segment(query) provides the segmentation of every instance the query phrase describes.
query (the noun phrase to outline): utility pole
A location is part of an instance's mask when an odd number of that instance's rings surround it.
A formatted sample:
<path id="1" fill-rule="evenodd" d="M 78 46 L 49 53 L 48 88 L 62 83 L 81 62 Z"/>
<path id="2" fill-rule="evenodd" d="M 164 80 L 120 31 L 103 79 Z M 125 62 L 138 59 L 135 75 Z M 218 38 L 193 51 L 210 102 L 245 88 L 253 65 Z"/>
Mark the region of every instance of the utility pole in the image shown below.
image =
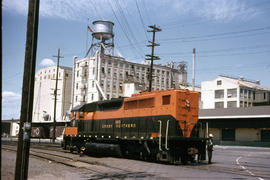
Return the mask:
<path id="1" fill-rule="evenodd" d="M 71 106 L 70 110 L 73 109 L 74 105 L 74 99 L 75 85 L 75 78 L 76 66 L 76 62 L 77 56 L 74 56 L 73 59 L 73 71 L 72 86 L 72 95 Z"/>
<path id="2" fill-rule="evenodd" d="M 39 0 L 29 0 L 28 7 L 28 17 L 27 24 L 26 43 L 25 55 L 24 70 L 23 81 L 22 94 L 21 107 L 20 124 L 20 128 L 18 138 L 17 152 L 16 161 L 15 176 L 15 180 L 26 180 L 28 176 L 29 153 L 30 145 L 31 128 L 33 105 L 34 85 L 35 77 L 36 59 L 37 43 L 38 33 L 39 11 Z"/>
<path id="3" fill-rule="evenodd" d="M 192 90 L 195 91 L 195 55 L 196 51 L 195 53 L 195 48 L 193 48 L 193 62 L 192 75 Z"/>
<path id="4" fill-rule="evenodd" d="M 57 57 L 57 64 L 56 77 L 56 81 L 54 93 L 54 119 L 53 134 L 53 143 L 55 143 L 55 139 L 56 139 L 55 135 L 56 127 L 56 109 L 57 97 L 58 79 L 59 63 L 60 58 L 65 58 L 61 56 L 60 55 L 60 48 L 58 48 L 58 54 L 57 56 L 53 56 L 53 57 Z"/>
<path id="5" fill-rule="evenodd" d="M 153 65 L 153 61 L 155 60 L 159 60 L 161 59 L 157 56 L 154 56 L 154 47 L 156 46 L 160 46 L 159 44 L 155 43 L 155 34 L 156 32 L 160 32 L 162 30 L 159 28 L 155 26 L 157 25 L 152 25 L 154 26 L 147 26 L 153 30 L 149 30 L 146 32 L 153 32 L 153 40 L 151 41 L 147 41 L 151 44 L 146 46 L 148 47 L 152 47 L 152 51 L 151 55 L 145 55 L 149 58 L 146 58 L 146 60 L 151 60 L 150 68 L 149 77 L 148 75 L 149 79 L 149 87 L 148 91 L 151 92 L 152 88 L 152 79 Z"/>

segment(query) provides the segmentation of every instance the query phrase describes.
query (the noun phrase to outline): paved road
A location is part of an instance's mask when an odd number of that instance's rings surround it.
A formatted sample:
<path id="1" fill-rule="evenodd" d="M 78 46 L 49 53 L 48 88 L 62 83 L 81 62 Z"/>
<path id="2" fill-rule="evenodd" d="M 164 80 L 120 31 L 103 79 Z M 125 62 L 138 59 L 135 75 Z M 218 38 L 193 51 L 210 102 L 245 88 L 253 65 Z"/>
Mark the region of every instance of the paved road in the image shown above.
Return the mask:
<path id="1" fill-rule="evenodd" d="M 270 148 L 249 147 L 231 146 L 218 146 L 214 149 L 216 149 L 214 157 L 215 157 L 214 162 L 214 168 L 219 167 L 224 167 L 228 168 L 232 167 L 236 169 L 236 168 L 241 170 L 246 176 L 245 178 L 252 179 L 256 179 L 261 180 L 266 179 L 270 179 Z"/>
<path id="2" fill-rule="evenodd" d="M 263 180 L 270 179 L 270 148 L 237 147 L 227 146 L 215 146 L 213 158 L 213 164 L 209 165 L 205 163 L 185 165 L 170 165 L 127 159 L 105 157 L 101 158 L 91 157 L 83 157 L 86 161 L 95 163 L 89 164 L 79 164 L 79 168 L 74 168 L 39 159 L 33 158 L 30 159 L 29 179 L 51 179 L 49 180 L 57 179 L 152 179 L 163 180 L 167 179 L 171 180 L 180 179 L 242 179 Z M 9 171 L 12 169 L 12 158 L 15 159 L 15 153 L 3 151 L 2 162 L 2 179 L 7 179 L 12 176 L 13 171 Z M 78 154 L 70 154 L 71 157 L 78 157 Z"/>

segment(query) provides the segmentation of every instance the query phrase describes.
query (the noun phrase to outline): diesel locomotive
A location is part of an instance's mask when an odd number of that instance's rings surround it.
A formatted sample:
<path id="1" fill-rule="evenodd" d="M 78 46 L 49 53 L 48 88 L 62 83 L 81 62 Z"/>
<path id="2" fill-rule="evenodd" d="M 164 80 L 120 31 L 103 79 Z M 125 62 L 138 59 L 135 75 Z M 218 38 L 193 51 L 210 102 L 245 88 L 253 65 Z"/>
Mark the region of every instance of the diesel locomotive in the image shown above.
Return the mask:
<path id="1" fill-rule="evenodd" d="M 143 92 L 139 94 L 135 94 L 128 98 L 121 98 L 94 102 L 87 104 L 77 106 L 72 109 L 71 117 L 72 119 L 69 125 L 65 129 L 62 145 L 64 149 L 69 149 L 71 152 L 75 150 L 81 153 L 85 153 L 104 156 L 108 155 L 156 160 L 171 163 L 193 161 L 196 156 L 201 160 L 205 160 L 206 156 L 206 126 L 198 121 L 198 92 L 186 90 L 172 89 L 166 90 L 147 92 Z"/>

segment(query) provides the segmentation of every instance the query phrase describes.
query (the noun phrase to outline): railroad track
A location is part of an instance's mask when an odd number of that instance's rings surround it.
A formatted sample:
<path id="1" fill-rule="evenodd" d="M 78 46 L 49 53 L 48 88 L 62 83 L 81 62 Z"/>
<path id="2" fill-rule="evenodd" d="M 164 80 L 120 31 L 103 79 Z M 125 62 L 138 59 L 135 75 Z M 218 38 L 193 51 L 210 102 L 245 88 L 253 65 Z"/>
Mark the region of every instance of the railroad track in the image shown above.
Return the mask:
<path id="1" fill-rule="evenodd" d="M 94 173 L 93 177 L 90 179 L 114 178 L 138 178 L 138 176 L 142 178 L 152 178 L 159 179 L 159 176 L 156 174 L 147 173 L 140 171 L 133 171 L 135 170 L 128 167 L 121 167 L 113 166 L 109 165 L 108 161 L 101 162 L 101 160 L 95 160 L 95 158 L 91 158 L 85 157 L 81 157 L 76 153 L 71 153 L 65 150 L 61 149 L 60 145 L 42 144 L 31 144 L 30 155 L 43 159 L 69 166 L 79 168 L 83 168 Z M 236 175 L 240 175 L 246 177 L 253 177 L 248 174 L 242 169 L 238 167 L 224 167 L 226 166 L 211 164 L 213 165 L 208 165 L 205 163 L 195 163 L 190 165 L 180 165 L 179 168 L 184 168 L 195 169 L 214 172 L 224 173 Z M 266 179 L 270 179 L 270 172 L 266 171 L 264 172 L 260 171 L 252 170 L 256 174 L 260 174 L 260 177 Z M 9 145 L 4 144 L 1 148 L 12 151 L 16 151 L 15 144 Z M 257 166 L 253 163 L 250 167 Z M 143 166 L 147 166 L 142 162 L 141 162 Z"/>
<path id="2" fill-rule="evenodd" d="M 41 159 L 45 159 L 52 162 L 58 163 L 69 166 L 79 168 L 83 168 L 89 171 L 94 172 L 94 175 L 90 178 L 92 179 L 96 179 L 117 178 L 121 179 L 126 178 L 135 178 L 139 177 L 143 178 L 148 177 L 152 177 L 156 175 L 139 172 L 130 171 L 125 169 L 109 166 L 106 164 L 101 163 L 97 161 L 89 161 L 81 157 L 77 154 L 66 153 L 68 152 L 63 150 L 59 151 L 52 148 L 43 148 L 45 147 L 35 148 L 31 147 L 30 151 L 30 155 Z M 2 149 L 16 152 L 16 147 L 13 145 L 2 145 Z"/>

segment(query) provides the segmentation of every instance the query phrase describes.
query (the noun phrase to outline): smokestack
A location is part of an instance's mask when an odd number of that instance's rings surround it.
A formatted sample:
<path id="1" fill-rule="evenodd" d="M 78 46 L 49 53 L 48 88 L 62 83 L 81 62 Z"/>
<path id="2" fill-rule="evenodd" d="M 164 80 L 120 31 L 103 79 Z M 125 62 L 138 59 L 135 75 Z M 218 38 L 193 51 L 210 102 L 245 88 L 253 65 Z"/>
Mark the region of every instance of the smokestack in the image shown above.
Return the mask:
<path id="1" fill-rule="evenodd" d="M 76 62 L 77 56 L 74 56 L 73 59 L 73 69 L 72 84 L 72 97 L 71 95 L 72 98 L 71 103 L 72 101 L 70 111 L 74 106 L 74 93 L 75 79 L 75 74 Z"/>
<path id="2" fill-rule="evenodd" d="M 192 89 L 194 92 L 195 88 L 195 48 L 193 48 L 193 62 L 192 75 Z"/>

